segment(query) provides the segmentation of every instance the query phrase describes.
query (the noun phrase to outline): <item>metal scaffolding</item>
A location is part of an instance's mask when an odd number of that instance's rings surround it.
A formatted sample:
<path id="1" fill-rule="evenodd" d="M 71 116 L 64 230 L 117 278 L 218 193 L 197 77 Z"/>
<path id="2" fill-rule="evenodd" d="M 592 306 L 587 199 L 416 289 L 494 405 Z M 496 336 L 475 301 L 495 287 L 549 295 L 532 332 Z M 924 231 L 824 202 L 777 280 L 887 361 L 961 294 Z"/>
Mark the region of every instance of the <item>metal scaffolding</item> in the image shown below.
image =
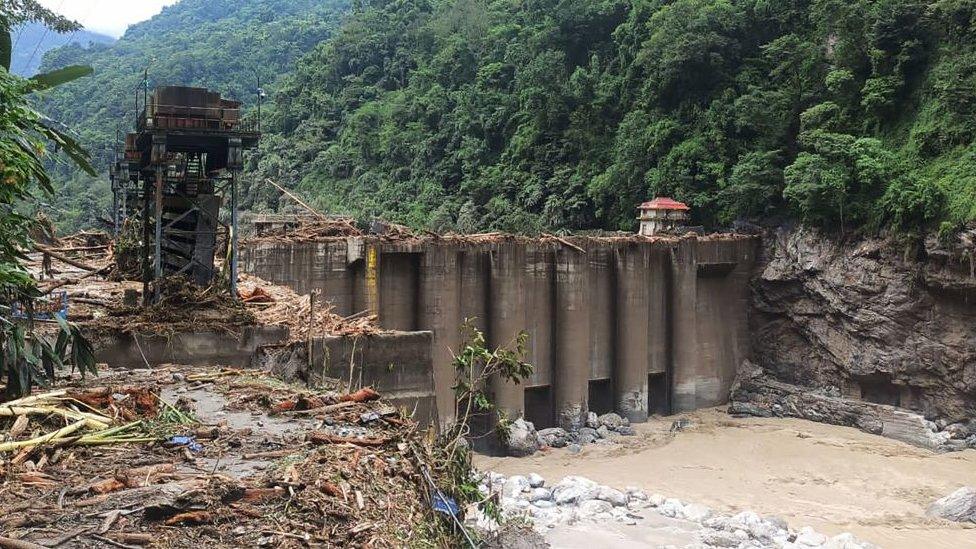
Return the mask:
<path id="1" fill-rule="evenodd" d="M 144 98 L 135 132 L 127 134 L 125 151 L 117 160 L 110 173 L 114 199 L 114 218 L 117 230 L 128 217 L 140 216 L 142 224 L 142 263 L 145 304 L 159 297 L 159 281 L 168 276 L 185 275 L 198 285 L 211 285 L 218 275 L 214 261 L 219 236 L 226 236 L 225 266 L 232 295 L 236 297 L 238 250 L 238 186 L 243 165 L 243 151 L 255 147 L 260 137 L 256 123 L 241 117 L 240 103 L 223 99 L 217 93 L 198 88 L 162 87 Z M 220 209 L 228 203 L 229 221 L 221 220 Z"/>

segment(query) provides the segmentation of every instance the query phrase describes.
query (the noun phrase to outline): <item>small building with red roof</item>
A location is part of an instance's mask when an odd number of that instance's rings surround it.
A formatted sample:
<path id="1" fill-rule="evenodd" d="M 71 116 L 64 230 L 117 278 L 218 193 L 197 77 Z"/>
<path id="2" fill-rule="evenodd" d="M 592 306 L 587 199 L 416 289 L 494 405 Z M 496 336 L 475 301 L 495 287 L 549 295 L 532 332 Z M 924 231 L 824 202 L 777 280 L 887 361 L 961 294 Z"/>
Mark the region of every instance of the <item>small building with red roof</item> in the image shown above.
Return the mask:
<path id="1" fill-rule="evenodd" d="M 640 215 L 638 219 L 640 223 L 638 235 L 649 236 L 671 231 L 680 226 L 688 219 L 690 209 L 686 204 L 676 201 L 669 197 L 657 197 L 652 200 L 642 203 L 639 207 Z"/>

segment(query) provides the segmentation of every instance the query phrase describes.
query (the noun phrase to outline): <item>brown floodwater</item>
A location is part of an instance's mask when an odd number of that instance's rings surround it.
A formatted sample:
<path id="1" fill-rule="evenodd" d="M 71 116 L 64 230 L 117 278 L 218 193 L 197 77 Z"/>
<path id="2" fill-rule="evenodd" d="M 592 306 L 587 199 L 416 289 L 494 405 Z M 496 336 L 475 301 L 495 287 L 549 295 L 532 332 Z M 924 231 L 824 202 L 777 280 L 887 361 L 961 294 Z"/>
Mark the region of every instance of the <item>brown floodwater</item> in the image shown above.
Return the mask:
<path id="1" fill-rule="evenodd" d="M 898 549 L 955 549 L 976 546 L 976 525 L 963 525 L 925 516 L 926 505 L 964 485 L 976 485 L 976 450 L 939 454 L 849 428 L 792 419 L 766 418 L 733 418 L 717 408 L 665 418 L 655 418 L 636 427 L 638 436 L 618 438 L 619 444 L 589 444 L 576 456 L 563 449 L 555 449 L 526 458 L 477 457 L 476 464 L 481 470 L 492 470 L 506 475 L 538 472 L 551 484 L 568 475 L 579 475 L 616 488 L 635 486 L 685 501 L 705 504 L 722 513 L 751 510 L 764 515 L 776 515 L 786 519 L 794 530 L 807 525 L 827 535 L 849 532 L 880 547 Z M 672 436 L 668 431 L 673 420 L 686 416 L 695 425 Z"/>

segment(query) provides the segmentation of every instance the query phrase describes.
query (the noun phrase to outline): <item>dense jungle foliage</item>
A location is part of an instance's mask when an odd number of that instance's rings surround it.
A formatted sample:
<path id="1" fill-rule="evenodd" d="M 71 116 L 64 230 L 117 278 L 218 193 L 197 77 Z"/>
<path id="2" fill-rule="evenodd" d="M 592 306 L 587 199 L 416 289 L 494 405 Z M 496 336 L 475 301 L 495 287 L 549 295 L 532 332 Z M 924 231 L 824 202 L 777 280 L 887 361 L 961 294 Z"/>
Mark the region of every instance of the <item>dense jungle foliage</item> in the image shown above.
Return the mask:
<path id="1" fill-rule="evenodd" d="M 976 4 L 971 0 L 799 0 L 783 2 L 764 0 L 363 0 L 336 36 L 305 57 L 278 90 L 274 120 L 280 134 L 267 139 L 255 171 L 296 186 L 326 209 L 364 215 L 384 215 L 431 228 L 530 230 L 546 227 L 633 229 L 636 204 L 653 195 L 669 195 L 693 205 L 696 221 L 716 227 L 736 219 L 798 218 L 813 224 L 842 229 L 950 227 L 976 218 Z M 273 206 L 275 193 L 261 186 L 250 194 L 255 207 Z"/>
<path id="2" fill-rule="evenodd" d="M 116 45 L 89 53 L 71 47 L 48 57 L 59 65 L 83 60 L 96 66 L 97 78 L 58 91 L 51 101 L 54 114 L 73 123 L 90 143 L 107 144 L 147 61 L 153 56 L 152 82 L 209 85 L 246 99 L 255 67 L 278 82 L 267 87 L 272 96 L 262 148 L 251 158 L 244 204 L 257 211 L 281 208 L 279 192 L 260 182 L 269 177 L 296 188 L 325 211 L 366 217 L 375 215 L 434 229 L 534 231 L 545 228 L 634 229 L 635 206 L 648 197 L 665 194 L 693 205 L 695 221 L 715 228 L 739 219 L 775 221 L 793 219 L 840 230 L 950 230 L 976 217 L 976 1 L 964 0 L 354 0 L 339 29 L 327 40 L 342 4 L 321 7 L 319 2 L 184 0 L 152 20 L 132 28 Z M 100 201 L 106 187 L 76 177 L 66 185 L 65 195 Z M 67 219 L 92 206 L 73 205 Z M 83 225 L 90 213 L 73 219 Z"/>
<path id="3" fill-rule="evenodd" d="M 136 95 L 142 93 L 143 71 L 148 67 L 150 85 L 189 85 L 207 87 L 250 104 L 255 104 L 259 78 L 263 87 L 273 89 L 273 82 L 294 65 L 294 61 L 331 35 L 347 8 L 346 0 L 182 0 L 151 19 L 130 27 L 122 38 L 110 45 L 96 44 L 89 47 L 74 44 L 49 52 L 44 59 L 43 69 L 74 64 L 91 65 L 96 72 L 93 76 L 64 86 L 50 92 L 41 106 L 45 113 L 65 123 L 78 133 L 81 141 L 91 152 L 97 165 L 106 172 L 112 157 L 117 129 L 123 134 L 133 127 Z M 63 166 L 59 171 L 59 188 L 48 212 L 65 232 L 98 225 L 98 217 L 110 217 L 111 192 L 106 173 L 95 178 Z"/>

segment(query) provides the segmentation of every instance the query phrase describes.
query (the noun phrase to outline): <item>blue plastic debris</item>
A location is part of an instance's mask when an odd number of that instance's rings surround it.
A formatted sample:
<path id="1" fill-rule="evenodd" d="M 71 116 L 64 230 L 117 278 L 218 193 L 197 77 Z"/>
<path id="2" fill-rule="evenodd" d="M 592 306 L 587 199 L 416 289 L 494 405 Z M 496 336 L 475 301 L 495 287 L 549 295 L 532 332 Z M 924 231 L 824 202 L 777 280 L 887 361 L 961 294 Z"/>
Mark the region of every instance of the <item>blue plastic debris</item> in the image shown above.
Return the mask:
<path id="1" fill-rule="evenodd" d="M 68 315 L 68 297 L 66 291 L 51 293 L 49 297 L 36 300 L 34 304 L 33 318 L 40 320 L 54 320 L 56 316 L 67 321 Z M 29 315 L 20 302 L 13 302 L 11 308 L 11 313 L 14 318 L 23 319 L 27 319 Z"/>
<path id="2" fill-rule="evenodd" d="M 184 446 L 193 452 L 199 452 L 203 450 L 203 446 L 197 442 L 193 436 L 171 436 L 166 442 L 167 446 L 178 447 Z"/>
<path id="3" fill-rule="evenodd" d="M 451 516 L 457 516 L 459 512 L 459 507 L 455 500 L 439 491 L 434 491 L 432 506 L 435 511 Z"/>

